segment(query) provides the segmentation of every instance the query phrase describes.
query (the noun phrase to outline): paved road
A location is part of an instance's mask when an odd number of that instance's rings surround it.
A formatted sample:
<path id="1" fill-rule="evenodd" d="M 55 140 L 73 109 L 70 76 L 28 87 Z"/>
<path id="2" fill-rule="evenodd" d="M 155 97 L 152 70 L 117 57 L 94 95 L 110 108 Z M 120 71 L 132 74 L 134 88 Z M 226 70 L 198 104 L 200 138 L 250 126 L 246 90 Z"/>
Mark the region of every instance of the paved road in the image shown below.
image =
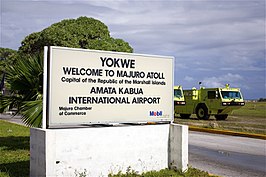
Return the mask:
<path id="1" fill-rule="evenodd" d="M 266 177 L 266 141 L 257 139 L 224 135 L 218 135 L 206 133 L 192 132 L 191 130 L 189 133 L 189 164 L 194 167 L 200 169 L 207 171 L 210 173 L 222 176 L 239 177 Z"/>
<path id="2" fill-rule="evenodd" d="M 24 125 L 21 120 L 21 116 L 14 116 L 10 114 L 0 114 L 0 119 L 3 120 L 7 120 L 7 121 L 22 125 Z"/>

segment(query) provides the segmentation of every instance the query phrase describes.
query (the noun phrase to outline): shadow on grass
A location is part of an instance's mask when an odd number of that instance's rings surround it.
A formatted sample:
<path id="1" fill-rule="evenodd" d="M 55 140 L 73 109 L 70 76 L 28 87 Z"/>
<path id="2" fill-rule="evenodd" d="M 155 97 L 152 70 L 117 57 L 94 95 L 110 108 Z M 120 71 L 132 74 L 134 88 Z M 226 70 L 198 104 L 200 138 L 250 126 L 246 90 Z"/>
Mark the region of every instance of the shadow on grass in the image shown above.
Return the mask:
<path id="1" fill-rule="evenodd" d="M 20 136 L 16 137 L 12 136 L 7 136 L 9 137 L 0 137 L 0 147 L 3 147 L 4 150 L 17 150 L 21 149 L 28 150 L 30 149 L 30 137 L 28 136 Z"/>
<path id="2" fill-rule="evenodd" d="M 0 171 L 5 173 L 9 174 L 10 177 L 28 177 L 29 175 L 30 164 L 30 160 L 26 160 L 28 161 L 13 162 L 13 163 L 0 164 Z"/>

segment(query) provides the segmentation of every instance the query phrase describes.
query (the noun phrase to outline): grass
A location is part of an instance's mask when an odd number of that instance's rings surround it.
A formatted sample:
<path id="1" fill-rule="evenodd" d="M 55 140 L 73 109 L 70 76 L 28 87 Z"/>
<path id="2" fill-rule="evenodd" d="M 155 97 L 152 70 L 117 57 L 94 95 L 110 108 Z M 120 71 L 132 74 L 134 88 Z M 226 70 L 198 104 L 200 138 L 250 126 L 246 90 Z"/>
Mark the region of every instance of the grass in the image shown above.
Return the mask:
<path id="1" fill-rule="evenodd" d="M 29 176 L 30 153 L 29 152 L 30 148 L 29 143 L 30 145 L 30 134 L 29 129 L 30 128 L 0 120 L 0 177 L 14 177 L 18 176 L 22 177 L 25 176 Z"/>
<path id="2" fill-rule="evenodd" d="M 266 116 L 266 102 L 247 102 L 246 105 L 239 109 L 234 111 L 233 112 L 231 115 L 236 116 L 253 117 L 258 117 L 265 118 Z"/>
<path id="3" fill-rule="evenodd" d="M 226 120 L 222 121 L 216 121 L 216 120 L 212 115 L 209 120 L 198 120 L 195 115 L 192 115 L 190 119 L 182 119 L 179 117 L 175 117 L 175 122 L 180 124 L 191 125 L 199 127 L 208 128 L 214 128 L 220 130 L 228 130 L 240 132 L 252 133 L 266 135 L 266 102 L 247 102 L 246 105 L 241 108 L 237 110 L 235 110 L 230 114 Z M 215 123 L 215 127 L 213 126 Z"/>
<path id="4" fill-rule="evenodd" d="M 211 177 L 209 176 L 215 177 L 214 175 L 210 175 L 206 172 L 193 168 L 190 167 L 186 172 L 177 171 L 173 170 L 165 169 L 158 171 L 150 171 L 145 173 L 139 174 L 137 174 L 134 170 L 130 169 L 124 174 L 123 175 L 120 171 L 118 174 L 111 174 L 107 177 Z"/>

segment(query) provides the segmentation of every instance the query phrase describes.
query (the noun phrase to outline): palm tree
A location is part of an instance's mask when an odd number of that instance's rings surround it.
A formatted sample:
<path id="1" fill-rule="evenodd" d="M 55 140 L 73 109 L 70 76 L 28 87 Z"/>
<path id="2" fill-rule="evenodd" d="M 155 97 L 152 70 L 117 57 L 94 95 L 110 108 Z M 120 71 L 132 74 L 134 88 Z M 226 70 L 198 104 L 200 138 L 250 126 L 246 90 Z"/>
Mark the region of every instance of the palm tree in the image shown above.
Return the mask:
<path id="1" fill-rule="evenodd" d="M 29 56 L 29 55 L 21 57 L 14 65 L 7 66 L 5 71 L 6 75 L 6 82 L 9 84 L 10 94 L 6 95 L 0 95 L 1 99 L 0 104 L 0 113 L 7 109 L 15 109 L 17 114 L 22 114 L 22 121 L 27 125 L 36 127 L 40 127 L 42 122 L 42 110 L 43 74 L 43 58 L 41 54 L 39 55 Z"/>

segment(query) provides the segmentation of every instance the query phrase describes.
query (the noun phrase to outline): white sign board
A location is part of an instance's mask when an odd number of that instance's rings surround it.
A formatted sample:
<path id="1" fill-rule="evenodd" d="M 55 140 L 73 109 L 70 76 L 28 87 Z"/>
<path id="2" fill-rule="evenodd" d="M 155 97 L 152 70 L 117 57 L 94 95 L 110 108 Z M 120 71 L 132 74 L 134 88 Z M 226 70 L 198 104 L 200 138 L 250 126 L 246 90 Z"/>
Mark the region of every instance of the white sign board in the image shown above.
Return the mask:
<path id="1" fill-rule="evenodd" d="M 46 61 L 47 61 L 44 73 L 44 78 L 48 80 L 43 83 L 48 83 L 45 90 L 47 94 L 44 103 L 48 106 L 44 106 L 44 117 L 48 118 L 47 127 L 69 125 L 115 123 L 127 123 L 148 122 L 169 121 L 173 120 L 173 66 L 174 58 L 172 57 L 113 52 L 57 47 L 49 47 Z"/>

